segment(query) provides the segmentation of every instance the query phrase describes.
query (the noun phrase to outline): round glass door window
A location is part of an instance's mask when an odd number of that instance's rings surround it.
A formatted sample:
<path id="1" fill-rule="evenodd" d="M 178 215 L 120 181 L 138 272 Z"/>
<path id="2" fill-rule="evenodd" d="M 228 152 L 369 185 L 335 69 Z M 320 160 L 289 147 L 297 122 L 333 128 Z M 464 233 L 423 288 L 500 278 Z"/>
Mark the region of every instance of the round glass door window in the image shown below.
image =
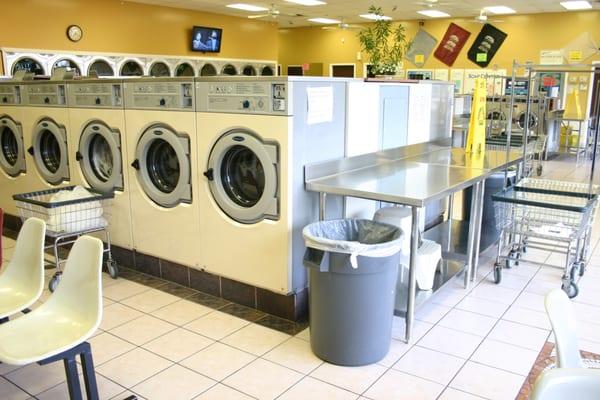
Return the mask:
<path id="1" fill-rule="evenodd" d="M 165 63 L 161 62 L 156 62 L 151 66 L 150 71 L 150 75 L 154 77 L 161 77 L 170 76 L 170 72 L 169 68 Z"/>
<path id="2" fill-rule="evenodd" d="M 175 76 L 194 76 L 194 70 L 192 66 L 190 64 L 186 63 L 181 63 L 183 64 L 178 65 L 176 69 Z"/>
<path id="3" fill-rule="evenodd" d="M 180 175 L 179 159 L 175 150 L 168 142 L 162 139 L 155 139 L 149 147 L 147 151 L 147 162 L 146 160 L 148 174 L 151 181 L 155 187 L 164 193 L 172 193 L 178 186 Z"/>
<path id="4" fill-rule="evenodd" d="M 112 176 L 114 167 L 113 150 L 105 137 L 99 134 L 95 134 L 90 141 L 89 148 L 89 156 L 91 168 L 96 178 L 103 182 L 108 182 Z"/>
<path id="5" fill-rule="evenodd" d="M 243 207 L 251 207 L 257 204 L 263 194 L 265 187 L 265 174 L 263 166 L 260 160 L 255 153 L 245 146 L 238 145 L 232 147 L 224 154 L 221 166 L 221 178 L 223 187 L 230 198 L 237 204 Z"/>
<path id="6" fill-rule="evenodd" d="M 243 68 L 243 75 L 248 76 L 256 76 L 257 74 L 256 70 L 253 66 L 249 65 L 248 65 Z"/>
<path id="7" fill-rule="evenodd" d="M 262 69 L 261 74 L 263 76 L 273 76 L 274 74 L 273 68 L 270 67 L 270 66 L 266 66 Z"/>
<path id="8" fill-rule="evenodd" d="M 130 60 L 130 61 L 125 62 L 121 68 L 120 72 L 121 76 L 142 76 L 143 74 L 143 70 L 142 66 L 138 63 L 134 61 Z"/>
<path id="9" fill-rule="evenodd" d="M 28 72 L 32 72 L 36 75 L 44 75 L 45 72 L 43 66 L 35 60 L 31 58 L 23 58 L 15 62 L 12 69 L 13 76 L 16 71 L 24 70 Z"/>
<path id="10" fill-rule="evenodd" d="M 523 130 L 526 124 L 526 113 L 524 112 L 519 115 L 518 122 L 518 126 Z M 529 117 L 529 121 L 528 128 L 531 129 L 535 127 L 537 123 L 537 119 L 534 114 L 530 114 Z"/>
<path id="11" fill-rule="evenodd" d="M 2 150 L 2 154 L 4 159 L 10 166 L 14 166 L 17 164 L 19 157 L 19 147 L 15 133 L 8 127 L 3 127 L 0 133 L 0 143 Z"/>
<path id="12" fill-rule="evenodd" d="M 80 76 L 81 72 L 79 67 L 74 61 L 67 59 L 62 59 L 55 62 L 52 69 L 59 68 L 65 68 L 69 71 L 73 71 L 74 75 L 76 76 Z"/>
<path id="13" fill-rule="evenodd" d="M 56 137 L 52 132 L 48 130 L 43 130 L 40 135 L 40 144 L 41 160 L 48 171 L 54 174 L 58 171 L 61 165 L 61 158 L 62 158 L 60 145 Z"/>
<path id="14" fill-rule="evenodd" d="M 237 75 L 237 69 L 232 64 L 228 64 L 223 67 L 222 72 L 223 75 Z"/>
<path id="15" fill-rule="evenodd" d="M 206 64 L 201 68 L 200 72 L 200 76 L 215 76 L 217 75 L 217 71 L 215 67 L 211 64 Z"/>
<path id="16" fill-rule="evenodd" d="M 88 74 L 91 75 L 94 73 L 98 76 L 114 76 L 114 71 L 112 67 L 106 61 L 102 60 L 96 60 L 90 65 Z"/>

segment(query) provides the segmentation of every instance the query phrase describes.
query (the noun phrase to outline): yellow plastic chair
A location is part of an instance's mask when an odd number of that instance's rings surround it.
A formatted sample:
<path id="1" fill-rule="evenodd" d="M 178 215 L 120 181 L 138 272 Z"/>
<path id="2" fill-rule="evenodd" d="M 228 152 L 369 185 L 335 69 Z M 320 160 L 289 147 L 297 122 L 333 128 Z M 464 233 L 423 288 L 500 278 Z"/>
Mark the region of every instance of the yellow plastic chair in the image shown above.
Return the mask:
<path id="1" fill-rule="evenodd" d="M 0 272 L 0 323 L 6 322 L 9 316 L 28 309 L 42 294 L 44 282 L 44 243 L 46 228 L 45 222 L 37 218 L 29 218 L 24 223 L 17 238 L 15 250 L 9 262 Z"/>
<path id="2" fill-rule="evenodd" d="M 23 365 L 36 362 L 42 366 L 63 359 L 69 392 L 71 400 L 82 400 L 81 390 L 75 358 L 80 355 L 88 400 L 98 400 L 98 394 L 90 344 L 85 341 L 98 329 L 102 316 L 102 297 L 101 270 L 103 251 L 103 244 L 99 239 L 88 236 L 81 236 L 75 243 L 68 257 L 60 285 L 50 298 L 38 308 L 16 320 L 0 325 L 0 362 L 15 365 Z"/>
<path id="3" fill-rule="evenodd" d="M 600 370 L 595 369 L 577 368 L 558 368 L 544 371 L 537 380 L 530 398 L 532 400 L 563 400 L 567 399 L 580 400 L 595 400 L 600 399 Z"/>

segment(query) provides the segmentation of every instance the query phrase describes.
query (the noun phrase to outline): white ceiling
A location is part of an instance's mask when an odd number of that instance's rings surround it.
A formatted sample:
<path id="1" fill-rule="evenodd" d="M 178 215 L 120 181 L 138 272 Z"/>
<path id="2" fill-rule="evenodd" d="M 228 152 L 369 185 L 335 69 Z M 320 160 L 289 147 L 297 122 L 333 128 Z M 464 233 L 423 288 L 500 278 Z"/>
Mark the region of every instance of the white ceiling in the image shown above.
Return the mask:
<path id="1" fill-rule="evenodd" d="M 428 8 L 420 4 L 419 0 L 323 0 L 328 4 L 324 5 L 307 7 L 281 0 L 266 1 L 254 0 L 128 0 L 135 2 L 211 12 L 241 17 L 245 17 L 252 14 L 264 14 L 260 12 L 256 13 L 233 9 L 226 7 L 227 4 L 236 3 L 243 3 L 266 7 L 273 6 L 282 13 L 275 20 L 282 26 L 300 26 L 319 25 L 307 21 L 308 18 L 321 17 L 327 17 L 355 23 L 367 21 L 357 16 L 367 12 L 370 5 L 374 3 L 382 7 L 385 14 L 390 16 L 396 20 L 419 19 L 428 19 L 415 12 Z M 563 0 L 438 0 L 444 4 L 434 7 L 449 14 L 453 17 L 465 17 L 477 15 L 482 8 L 487 6 L 500 5 L 511 7 L 519 13 L 527 14 L 547 12 L 561 12 L 566 11 L 559 3 Z M 594 4 L 594 9 L 600 9 L 600 3 L 593 0 L 589 0 Z M 262 20 L 272 20 L 268 16 Z M 303 15 L 290 17 L 297 14 Z"/>

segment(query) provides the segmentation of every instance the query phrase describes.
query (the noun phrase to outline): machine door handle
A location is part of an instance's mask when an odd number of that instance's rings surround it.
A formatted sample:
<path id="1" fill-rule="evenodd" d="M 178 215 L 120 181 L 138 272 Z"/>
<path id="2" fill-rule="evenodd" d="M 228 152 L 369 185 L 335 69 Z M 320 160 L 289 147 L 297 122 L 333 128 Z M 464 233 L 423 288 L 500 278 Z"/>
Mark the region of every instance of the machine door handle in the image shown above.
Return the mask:
<path id="1" fill-rule="evenodd" d="M 83 158 L 83 156 L 81 152 L 79 151 L 77 151 L 76 154 L 76 159 L 77 161 L 81 161 Z"/>
<path id="2" fill-rule="evenodd" d="M 208 170 L 203 173 L 203 174 L 209 181 L 213 181 L 214 179 L 214 173 L 213 168 L 209 168 Z"/>
<path id="3" fill-rule="evenodd" d="M 100 98 L 96 98 L 95 100 L 95 104 L 97 105 L 101 105 L 101 100 Z"/>
<path id="4" fill-rule="evenodd" d="M 139 160 L 137 159 L 132 162 L 131 166 L 137 170 L 141 169 L 140 168 Z"/>
<path id="5" fill-rule="evenodd" d="M 27 151 L 28 151 L 29 154 L 33 156 L 34 154 L 34 147 L 32 146 L 30 147 L 29 147 Z"/>
<path id="6" fill-rule="evenodd" d="M 47 96 L 45 99 L 44 97 L 44 102 L 45 104 L 49 104 L 50 102 L 50 100 Z"/>
<path id="7" fill-rule="evenodd" d="M 160 106 L 164 106 L 166 105 L 166 101 L 163 97 L 159 102 Z"/>

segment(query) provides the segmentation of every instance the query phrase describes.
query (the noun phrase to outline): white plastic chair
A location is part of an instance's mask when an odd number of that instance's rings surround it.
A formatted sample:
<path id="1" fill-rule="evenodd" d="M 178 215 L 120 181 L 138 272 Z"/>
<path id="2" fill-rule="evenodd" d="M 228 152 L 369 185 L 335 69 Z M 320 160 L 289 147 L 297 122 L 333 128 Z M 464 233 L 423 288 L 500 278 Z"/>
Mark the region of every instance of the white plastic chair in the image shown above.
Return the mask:
<path id="1" fill-rule="evenodd" d="M 559 368 L 581 368 L 585 367 L 580 354 L 576 326 L 575 311 L 571 301 L 563 290 L 559 289 L 555 289 L 548 293 L 545 298 L 545 308 L 551 323 L 555 339 L 557 358 L 557 362 L 556 366 Z"/>
<path id="2" fill-rule="evenodd" d="M 595 369 L 575 368 L 559 368 L 544 371 L 537 380 L 530 398 L 532 400 L 563 400 L 567 399 L 580 400 L 595 400 L 600 399 L 600 370 Z"/>
<path id="3" fill-rule="evenodd" d="M 46 228 L 45 222 L 37 218 L 30 218 L 25 221 L 18 235 L 14 252 L 9 262 L 0 272 L 0 322 L 6 322 L 9 316 L 28 309 L 42 294 L 44 282 L 44 244 Z"/>
<path id="4" fill-rule="evenodd" d="M 81 359 L 83 372 L 88 400 L 98 399 L 98 395 L 90 345 L 86 341 L 100 325 L 102 314 L 102 297 L 101 270 L 103 251 L 103 244 L 99 239 L 88 236 L 81 236 L 75 243 L 68 257 L 61 283 L 51 297 L 38 308 L 16 320 L 0 325 L 0 362 L 15 365 L 23 365 L 35 362 L 42 365 L 61 360 L 64 362 L 70 396 L 72 400 L 82 399 L 75 358 L 79 355 Z"/>

